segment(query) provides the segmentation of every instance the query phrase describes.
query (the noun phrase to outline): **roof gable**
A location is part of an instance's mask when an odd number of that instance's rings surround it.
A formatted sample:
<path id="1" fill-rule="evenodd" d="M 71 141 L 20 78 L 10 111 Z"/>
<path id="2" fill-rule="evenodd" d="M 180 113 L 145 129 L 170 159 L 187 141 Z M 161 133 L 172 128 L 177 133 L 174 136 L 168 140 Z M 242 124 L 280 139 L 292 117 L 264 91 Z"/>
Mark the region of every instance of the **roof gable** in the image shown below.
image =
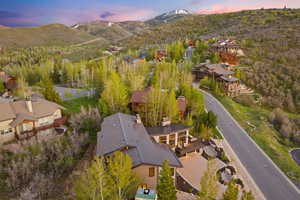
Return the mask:
<path id="1" fill-rule="evenodd" d="M 164 160 L 169 160 L 170 165 L 180 167 L 181 163 L 169 148 L 163 147 L 153 142 L 142 123 L 137 123 L 135 116 L 128 115 L 120 113 L 118 113 L 105 118 L 102 124 L 102 130 L 98 133 L 97 144 L 97 156 L 104 156 L 109 155 L 117 151 L 121 151 L 131 156 L 133 163 L 133 167 L 137 166 L 141 164 L 156 165 L 161 166 Z"/>

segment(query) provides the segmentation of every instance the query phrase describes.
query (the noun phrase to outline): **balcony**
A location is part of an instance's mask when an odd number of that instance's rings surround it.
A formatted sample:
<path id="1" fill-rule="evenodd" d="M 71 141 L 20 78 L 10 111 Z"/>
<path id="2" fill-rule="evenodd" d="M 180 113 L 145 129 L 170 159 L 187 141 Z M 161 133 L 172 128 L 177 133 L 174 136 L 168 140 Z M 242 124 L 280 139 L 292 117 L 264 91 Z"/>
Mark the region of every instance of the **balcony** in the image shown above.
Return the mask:
<path id="1" fill-rule="evenodd" d="M 37 132 L 43 131 L 54 128 L 57 128 L 64 124 L 67 120 L 68 118 L 65 116 L 59 119 L 54 120 L 54 124 L 53 122 L 52 124 L 39 127 L 34 128 L 31 130 L 21 132 L 21 134 L 16 134 L 16 138 L 19 140 L 27 140 L 37 135 L 39 133 Z"/>

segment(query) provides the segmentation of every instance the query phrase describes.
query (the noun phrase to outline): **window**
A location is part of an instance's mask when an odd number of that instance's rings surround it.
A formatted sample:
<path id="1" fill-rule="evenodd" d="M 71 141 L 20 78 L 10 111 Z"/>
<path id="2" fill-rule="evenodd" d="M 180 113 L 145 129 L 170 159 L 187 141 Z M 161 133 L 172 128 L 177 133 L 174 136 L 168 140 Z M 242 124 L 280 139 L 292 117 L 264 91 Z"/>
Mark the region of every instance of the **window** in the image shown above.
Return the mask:
<path id="1" fill-rule="evenodd" d="M 171 169 L 171 176 L 173 177 L 175 174 L 175 168 L 171 168 L 170 171 Z"/>
<path id="2" fill-rule="evenodd" d="M 154 167 L 150 167 L 149 170 L 149 177 L 154 177 L 155 175 L 155 168 Z"/>
<path id="3" fill-rule="evenodd" d="M 176 134 L 171 134 L 169 137 L 169 144 L 171 147 L 175 147 L 176 141 Z"/>
<path id="4" fill-rule="evenodd" d="M 46 118 L 40 118 L 39 121 L 39 126 L 44 126 L 49 124 L 49 117 L 44 117 Z"/>
<path id="5" fill-rule="evenodd" d="M 178 135 L 178 142 L 181 146 L 182 145 L 186 143 L 186 134 L 187 136 L 186 132 L 180 132 Z"/>
<path id="6" fill-rule="evenodd" d="M 167 144 L 167 136 L 160 136 L 159 139 L 159 143 L 163 144 Z"/>
<path id="7" fill-rule="evenodd" d="M 0 131 L 1 136 L 2 135 L 9 134 L 13 132 L 13 129 L 11 128 L 7 129 L 5 129 Z"/>

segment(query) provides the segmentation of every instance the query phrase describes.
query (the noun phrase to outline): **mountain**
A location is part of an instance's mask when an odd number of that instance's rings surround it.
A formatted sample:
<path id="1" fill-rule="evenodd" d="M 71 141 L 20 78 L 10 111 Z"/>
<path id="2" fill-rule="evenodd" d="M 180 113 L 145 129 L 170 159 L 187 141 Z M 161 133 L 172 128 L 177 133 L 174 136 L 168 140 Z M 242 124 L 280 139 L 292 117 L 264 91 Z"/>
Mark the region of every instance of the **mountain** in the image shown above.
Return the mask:
<path id="1" fill-rule="evenodd" d="M 81 31 L 75 30 L 67 26 L 60 24 L 51 24 L 49 25 L 26 28 L 18 28 L 0 27 L 0 46 L 7 47 L 20 47 L 37 46 L 60 45 L 68 45 L 75 44 L 86 41 L 94 39 L 95 37 L 85 32 Z"/>
<path id="2" fill-rule="evenodd" d="M 146 25 L 142 22 L 138 21 L 134 21 L 116 22 L 102 21 L 98 21 L 90 22 L 77 24 L 71 27 L 74 29 L 82 31 L 87 32 L 87 33 L 97 37 L 102 37 L 109 41 L 117 41 L 131 36 L 137 32 L 139 32 L 145 29 Z"/>
<path id="3" fill-rule="evenodd" d="M 142 21 L 132 21 L 116 22 L 102 21 L 100 20 L 92 22 L 81 23 L 73 25 L 72 28 L 79 30 L 84 31 L 94 36 L 98 37 L 102 37 L 109 41 L 114 42 L 133 36 L 152 27 L 159 25 L 163 23 L 166 23 L 182 18 L 182 17 L 192 15 L 189 11 L 181 9 L 180 10 L 176 10 L 165 13 L 154 18 L 144 22 Z"/>
<path id="4" fill-rule="evenodd" d="M 145 22 L 151 26 L 155 26 L 159 25 L 163 23 L 167 23 L 181 18 L 183 17 L 193 15 L 190 12 L 184 9 L 177 9 L 179 10 L 174 10 L 163 14 L 156 17 Z"/>
<path id="5" fill-rule="evenodd" d="M 78 30 L 86 32 L 91 35 L 98 37 L 102 37 L 110 41 L 118 40 L 131 36 L 132 34 L 117 23 L 105 21 L 99 21 L 90 22 L 77 24 L 71 27 L 75 30 Z"/>
<path id="6" fill-rule="evenodd" d="M 233 38 L 237 40 L 244 51 L 246 56 L 240 60 L 247 85 L 255 89 L 264 96 L 260 102 L 270 107 L 278 107 L 293 112 L 300 113 L 300 67 L 299 63 L 300 57 L 300 21 L 300 9 L 261 9 L 259 10 L 251 10 L 232 13 L 207 15 L 195 15 L 189 16 L 167 23 L 162 24 L 143 32 L 140 34 L 122 42 L 123 45 L 132 48 L 139 48 L 154 44 L 164 44 L 181 39 L 183 40 L 187 38 L 194 39 L 229 38 Z"/>

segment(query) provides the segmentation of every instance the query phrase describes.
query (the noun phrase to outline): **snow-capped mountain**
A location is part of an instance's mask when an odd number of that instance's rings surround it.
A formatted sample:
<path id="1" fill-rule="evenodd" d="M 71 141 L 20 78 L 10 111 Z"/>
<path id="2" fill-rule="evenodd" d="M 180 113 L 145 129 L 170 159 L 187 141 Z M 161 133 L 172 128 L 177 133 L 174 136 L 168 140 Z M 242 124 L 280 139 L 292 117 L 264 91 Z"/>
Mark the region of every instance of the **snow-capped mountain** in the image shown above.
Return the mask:
<path id="1" fill-rule="evenodd" d="M 178 10 L 174 10 L 163 14 L 165 16 L 182 15 L 190 15 L 191 14 L 188 10 L 182 9 L 176 9 Z"/>
<path id="2" fill-rule="evenodd" d="M 190 15 L 192 14 L 187 10 L 183 9 L 177 9 L 163 14 L 156 17 L 148 21 L 147 20 L 148 24 L 153 25 L 157 25 L 162 23 L 166 23 L 179 18 Z"/>

